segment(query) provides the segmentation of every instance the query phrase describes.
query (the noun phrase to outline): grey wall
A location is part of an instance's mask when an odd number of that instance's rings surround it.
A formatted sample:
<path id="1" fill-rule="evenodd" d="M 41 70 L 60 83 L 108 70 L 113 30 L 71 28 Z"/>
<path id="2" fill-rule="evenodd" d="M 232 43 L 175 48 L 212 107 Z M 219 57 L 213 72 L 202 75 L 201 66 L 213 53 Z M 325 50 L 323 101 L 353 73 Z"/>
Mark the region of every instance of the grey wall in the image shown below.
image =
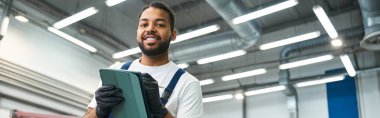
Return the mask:
<path id="1" fill-rule="evenodd" d="M 55 81 L 59 81 L 72 86 L 72 88 L 77 88 L 86 92 L 86 94 L 92 94 L 98 86 L 99 78 L 98 70 L 101 68 L 107 68 L 111 63 L 98 56 L 93 55 L 86 50 L 62 38 L 51 33 L 45 29 L 30 23 L 23 23 L 12 18 L 9 26 L 7 35 L 0 41 L 0 59 L 36 72 L 49 77 Z M 57 110 L 65 113 L 79 116 L 83 115 L 86 107 L 86 104 L 79 107 L 74 107 L 62 102 L 57 101 L 26 90 L 18 88 L 13 85 L 6 84 L 2 80 L 9 79 L 4 76 L 0 76 L 1 81 L 0 82 L 1 94 L 6 94 L 7 96 L 11 96 L 22 99 L 30 99 L 29 102 L 33 102 L 57 109 Z M 32 104 L 7 98 L 7 97 L 0 96 L 0 117 L 2 118 L 9 115 L 6 112 L 10 109 L 16 109 L 29 112 L 57 114 L 57 112 L 48 109 L 37 107 Z M 89 100 L 91 96 L 87 96 Z"/>

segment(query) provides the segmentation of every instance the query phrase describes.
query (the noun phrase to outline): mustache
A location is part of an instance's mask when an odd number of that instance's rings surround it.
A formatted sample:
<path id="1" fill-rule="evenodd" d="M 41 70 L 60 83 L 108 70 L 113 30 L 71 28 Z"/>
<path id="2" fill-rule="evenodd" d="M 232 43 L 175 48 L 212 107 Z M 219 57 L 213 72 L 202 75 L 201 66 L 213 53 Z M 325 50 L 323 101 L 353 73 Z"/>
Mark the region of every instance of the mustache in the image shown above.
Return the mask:
<path id="1" fill-rule="evenodd" d="M 155 36 L 153 37 L 157 39 L 157 40 L 161 40 L 161 37 L 155 34 L 150 34 L 146 34 L 142 37 L 145 39 L 151 37 L 153 36 L 151 35 Z"/>

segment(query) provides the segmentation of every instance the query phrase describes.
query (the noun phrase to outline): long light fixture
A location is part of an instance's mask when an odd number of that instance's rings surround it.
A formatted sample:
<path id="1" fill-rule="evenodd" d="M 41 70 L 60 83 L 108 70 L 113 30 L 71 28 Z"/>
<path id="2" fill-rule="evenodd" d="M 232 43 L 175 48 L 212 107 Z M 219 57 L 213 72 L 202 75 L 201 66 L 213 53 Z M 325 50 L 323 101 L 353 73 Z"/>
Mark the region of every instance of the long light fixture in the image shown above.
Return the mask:
<path id="1" fill-rule="evenodd" d="M 106 0 L 105 3 L 108 7 L 111 7 L 127 0 Z"/>
<path id="2" fill-rule="evenodd" d="M 220 26 L 216 24 L 214 25 L 209 26 L 199 29 L 186 33 L 179 35 L 176 37 L 175 41 L 171 42 L 173 45 L 173 43 L 177 43 L 183 41 L 193 38 L 203 35 L 213 32 L 214 32 L 220 29 Z"/>
<path id="3" fill-rule="evenodd" d="M 88 50 L 92 52 L 97 52 L 97 49 L 92 46 L 89 45 L 81 41 L 80 40 L 73 37 L 63 32 L 59 31 L 59 30 L 52 27 L 48 27 L 47 29 L 51 32 L 71 42 L 79 46 Z"/>
<path id="4" fill-rule="evenodd" d="M 326 55 L 307 59 L 293 62 L 282 64 L 279 66 L 279 69 L 286 69 L 302 66 L 316 63 L 330 60 L 334 58 L 335 57 L 331 54 Z"/>
<path id="5" fill-rule="evenodd" d="M 214 32 L 220 29 L 220 26 L 218 25 L 214 25 L 210 26 L 203 28 L 190 32 L 177 36 L 175 41 L 171 42 L 171 44 L 176 43 L 193 38 L 203 35 L 213 32 Z M 135 47 L 137 48 L 133 48 L 113 54 L 113 58 L 116 59 L 122 58 L 131 55 L 136 54 L 141 52 L 142 51 L 138 48 L 140 47 Z"/>
<path id="6" fill-rule="evenodd" d="M 356 74 L 356 72 L 352 64 L 348 55 L 344 54 L 340 56 L 340 58 L 349 76 L 354 77 Z"/>
<path id="7" fill-rule="evenodd" d="M 136 48 L 132 48 L 124 51 L 118 52 L 114 54 L 113 53 L 113 58 L 116 59 L 117 59 L 127 56 L 135 54 L 142 52 L 141 51 L 139 47 L 134 47 Z"/>
<path id="8" fill-rule="evenodd" d="M 286 87 L 281 85 L 281 86 L 270 87 L 268 88 L 260 89 L 256 90 L 248 91 L 244 93 L 246 96 L 249 96 L 261 94 L 273 92 L 285 90 L 286 88 Z"/>
<path id="9" fill-rule="evenodd" d="M 327 83 L 337 81 L 343 80 L 344 79 L 344 75 L 340 75 L 338 76 L 328 77 L 323 79 L 315 80 L 310 81 L 302 82 L 295 84 L 296 87 L 302 87 L 314 85 Z"/>
<path id="10" fill-rule="evenodd" d="M 184 63 L 176 65 L 181 68 L 186 68 L 190 65 L 186 63 Z"/>
<path id="11" fill-rule="evenodd" d="M 313 10 L 318 19 L 326 31 L 329 36 L 329 37 L 333 39 L 338 38 L 338 34 L 336 30 L 331 22 L 323 8 L 320 6 L 318 5 L 313 7 Z"/>
<path id="12" fill-rule="evenodd" d="M 231 94 L 225 94 L 227 95 L 222 95 L 210 97 L 204 98 L 201 100 L 205 103 L 210 102 L 223 100 L 232 99 L 233 97 L 233 95 Z"/>
<path id="13" fill-rule="evenodd" d="M 224 76 L 220 79 L 222 79 L 222 81 L 226 81 L 233 80 L 246 77 L 257 75 L 266 73 L 266 69 L 262 68 L 263 69 L 259 69 L 248 71 L 235 74 Z"/>
<path id="14" fill-rule="evenodd" d="M 237 51 L 231 52 L 223 54 L 210 57 L 201 59 L 197 61 L 197 64 L 204 64 L 208 63 L 222 60 L 235 57 L 239 56 L 244 55 L 247 53 L 245 50 L 239 50 Z"/>
<path id="15" fill-rule="evenodd" d="M 22 22 L 29 22 L 29 18 L 28 20 L 25 16 L 20 15 L 16 15 L 18 16 L 15 16 L 15 20 L 16 19 Z"/>
<path id="16" fill-rule="evenodd" d="M 201 86 L 212 84 L 214 83 L 214 80 L 212 79 L 204 79 L 206 80 L 201 80 L 200 83 Z"/>
<path id="17" fill-rule="evenodd" d="M 238 24 L 254 19 L 270 14 L 286 9 L 294 6 L 298 4 L 298 1 L 296 0 L 288 0 L 274 5 L 272 6 L 267 7 L 253 12 L 240 16 L 233 19 L 232 22 L 234 24 Z"/>
<path id="18" fill-rule="evenodd" d="M 60 29 L 76 22 L 83 19 L 88 17 L 98 12 L 99 10 L 94 7 L 89 7 L 91 8 L 88 8 L 75 14 L 64 19 L 53 24 L 53 27 L 57 29 Z"/>
<path id="19" fill-rule="evenodd" d="M 260 45 L 259 49 L 261 50 L 265 50 L 278 47 L 291 44 L 294 43 L 295 43 L 311 39 L 315 38 L 320 36 L 320 32 L 319 31 L 315 31 L 313 32 L 308 33 L 301 35 L 300 35 L 293 37 L 277 41 Z"/>
<path id="20" fill-rule="evenodd" d="M 5 36 L 7 32 L 9 24 L 10 21 L 8 20 L 10 20 L 8 16 L 5 16 L 3 19 L 2 24 L 1 22 L 0 34 L 1 36 Z"/>

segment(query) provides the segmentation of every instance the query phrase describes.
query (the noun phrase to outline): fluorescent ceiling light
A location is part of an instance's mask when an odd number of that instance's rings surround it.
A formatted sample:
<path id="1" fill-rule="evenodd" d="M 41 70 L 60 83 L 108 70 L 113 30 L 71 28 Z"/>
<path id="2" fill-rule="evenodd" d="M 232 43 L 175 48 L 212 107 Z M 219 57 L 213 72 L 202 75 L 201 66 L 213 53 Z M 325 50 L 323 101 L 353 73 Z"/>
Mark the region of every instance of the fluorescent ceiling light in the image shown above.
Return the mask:
<path id="1" fill-rule="evenodd" d="M 210 57 L 198 60 L 197 63 L 200 64 L 204 64 L 208 63 L 222 60 L 235 57 L 239 56 L 244 55 L 247 53 L 245 50 L 239 50 L 237 51 L 231 52 L 223 54 Z"/>
<path id="2" fill-rule="evenodd" d="M 230 75 L 224 76 L 222 77 L 222 81 L 226 81 L 233 80 L 246 77 L 257 75 L 266 73 L 266 69 L 265 69 L 261 68 L 263 69 L 258 69 L 244 72 Z"/>
<path id="3" fill-rule="evenodd" d="M 223 95 L 211 97 L 203 98 L 203 100 L 202 100 L 204 103 L 216 101 L 224 100 L 228 99 L 232 99 L 233 97 L 233 95 L 229 94 L 225 95 Z"/>
<path id="4" fill-rule="evenodd" d="M 274 5 L 272 6 L 267 7 L 253 12 L 240 16 L 233 19 L 232 22 L 234 24 L 238 24 L 254 19 L 270 14 L 286 9 L 294 6 L 298 4 L 298 1 L 296 0 L 288 0 Z"/>
<path id="5" fill-rule="evenodd" d="M 331 41 L 331 45 L 335 47 L 339 47 L 343 45 L 342 41 L 339 39 L 332 39 Z"/>
<path id="6" fill-rule="evenodd" d="M 181 68 L 187 68 L 189 65 L 187 63 L 184 63 L 176 65 Z"/>
<path id="7" fill-rule="evenodd" d="M 313 7 L 313 10 L 318 19 L 326 31 L 330 38 L 334 39 L 338 37 L 338 33 L 337 32 L 327 15 L 323 8 L 320 6 L 318 5 Z"/>
<path id="8" fill-rule="evenodd" d="M 209 26 L 199 29 L 186 33 L 179 35 L 176 37 L 175 41 L 171 42 L 173 45 L 173 43 L 177 43 L 183 41 L 193 38 L 203 35 L 213 32 L 214 32 L 220 29 L 220 26 L 216 24 L 217 25 L 213 25 Z"/>
<path id="9" fill-rule="evenodd" d="M 216 31 L 220 29 L 219 25 L 213 25 L 211 26 L 210 26 L 200 29 L 177 36 L 175 41 L 171 42 L 171 44 L 179 42 L 196 37 L 210 33 Z M 116 59 L 117 59 L 131 55 L 136 54 L 141 52 L 142 51 L 138 47 L 123 51 L 113 54 L 113 58 Z"/>
<path id="10" fill-rule="evenodd" d="M 53 27 L 57 29 L 60 29 L 76 22 L 83 19 L 88 17 L 98 12 L 99 10 L 94 7 L 89 7 L 91 8 L 88 8 L 82 11 L 75 14 L 64 19 L 53 24 Z"/>
<path id="11" fill-rule="evenodd" d="M 204 79 L 206 80 L 201 80 L 200 83 L 201 86 L 206 85 L 208 85 L 214 83 L 214 80 L 212 79 Z"/>
<path id="12" fill-rule="evenodd" d="M 240 100 L 244 98 L 244 95 L 240 93 L 236 93 L 238 94 L 235 94 L 235 99 Z"/>
<path id="13" fill-rule="evenodd" d="M 340 56 L 340 58 L 346 70 L 349 75 L 349 76 L 354 77 L 356 74 L 356 72 L 352 64 L 348 55 L 344 54 Z"/>
<path id="14" fill-rule="evenodd" d="M 284 86 L 274 86 L 276 87 L 272 87 L 261 89 L 250 91 L 245 92 L 244 94 L 247 96 L 249 96 L 261 94 L 273 92 L 285 90 L 287 88 Z"/>
<path id="15" fill-rule="evenodd" d="M 279 69 L 286 69 L 302 66 L 316 63 L 325 61 L 333 59 L 334 57 L 333 55 L 329 54 L 330 55 L 326 55 L 312 58 L 307 59 L 294 62 L 293 62 L 282 64 L 279 66 Z"/>
<path id="16" fill-rule="evenodd" d="M 80 40 L 73 37 L 63 32 L 59 31 L 59 30 L 52 27 L 48 27 L 48 30 L 53 33 L 73 43 L 92 52 L 97 52 L 97 49 L 92 46 L 89 45 L 81 41 Z"/>
<path id="17" fill-rule="evenodd" d="M 15 15 L 15 19 L 16 19 L 22 22 L 28 22 L 29 20 L 25 17 L 21 15 L 17 15 L 16 17 Z"/>
<path id="18" fill-rule="evenodd" d="M 105 3 L 108 7 L 111 7 L 122 2 L 127 1 L 125 0 L 106 0 Z"/>
<path id="19" fill-rule="evenodd" d="M 2 23 L 1 24 L 0 34 L 3 36 L 5 36 L 6 35 L 9 23 L 9 19 L 10 20 L 8 16 L 5 16 L 3 19 Z"/>
<path id="20" fill-rule="evenodd" d="M 137 48 L 132 48 L 124 51 L 113 54 L 113 58 L 116 59 L 122 58 L 123 57 L 135 54 L 142 52 L 141 51 L 139 47 L 135 47 Z"/>
<path id="21" fill-rule="evenodd" d="M 322 79 L 309 81 L 297 83 L 295 86 L 298 87 L 302 87 L 314 85 L 327 83 L 337 81 L 343 80 L 344 78 L 344 76 L 342 75 L 338 75 L 340 76 L 335 76 Z"/>
<path id="22" fill-rule="evenodd" d="M 295 43 L 311 39 L 315 38 L 320 36 L 320 32 L 319 31 L 316 31 L 312 32 L 305 34 L 289 38 L 273 42 L 264 44 L 259 46 L 260 50 L 265 50 L 278 47 L 291 44 L 294 43 Z"/>

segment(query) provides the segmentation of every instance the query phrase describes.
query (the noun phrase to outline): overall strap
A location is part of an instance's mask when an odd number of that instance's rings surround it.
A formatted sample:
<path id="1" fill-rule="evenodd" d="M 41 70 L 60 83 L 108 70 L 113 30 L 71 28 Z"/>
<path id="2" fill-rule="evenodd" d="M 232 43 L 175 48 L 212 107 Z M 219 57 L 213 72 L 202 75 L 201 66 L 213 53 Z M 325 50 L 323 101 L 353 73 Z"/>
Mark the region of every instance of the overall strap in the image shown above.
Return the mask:
<path id="1" fill-rule="evenodd" d="M 132 61 L 128 61 L 127 63 L 123 64 L 123 67 L 122 65 L 121 69 L 128 70 L 130 66 L 132 63 Z"/>
<path id="2" fill-rule="evenodd" d="M 180 68 L 181 69 L 178 69 L 171 80 L 169 84 L 164 91 L 161 98 L 160 99 L 161 102 L 164 106 L 168 101 L 168 100 L 170 97 L 179 79 L 185 72 L 184 70 Z"/>

